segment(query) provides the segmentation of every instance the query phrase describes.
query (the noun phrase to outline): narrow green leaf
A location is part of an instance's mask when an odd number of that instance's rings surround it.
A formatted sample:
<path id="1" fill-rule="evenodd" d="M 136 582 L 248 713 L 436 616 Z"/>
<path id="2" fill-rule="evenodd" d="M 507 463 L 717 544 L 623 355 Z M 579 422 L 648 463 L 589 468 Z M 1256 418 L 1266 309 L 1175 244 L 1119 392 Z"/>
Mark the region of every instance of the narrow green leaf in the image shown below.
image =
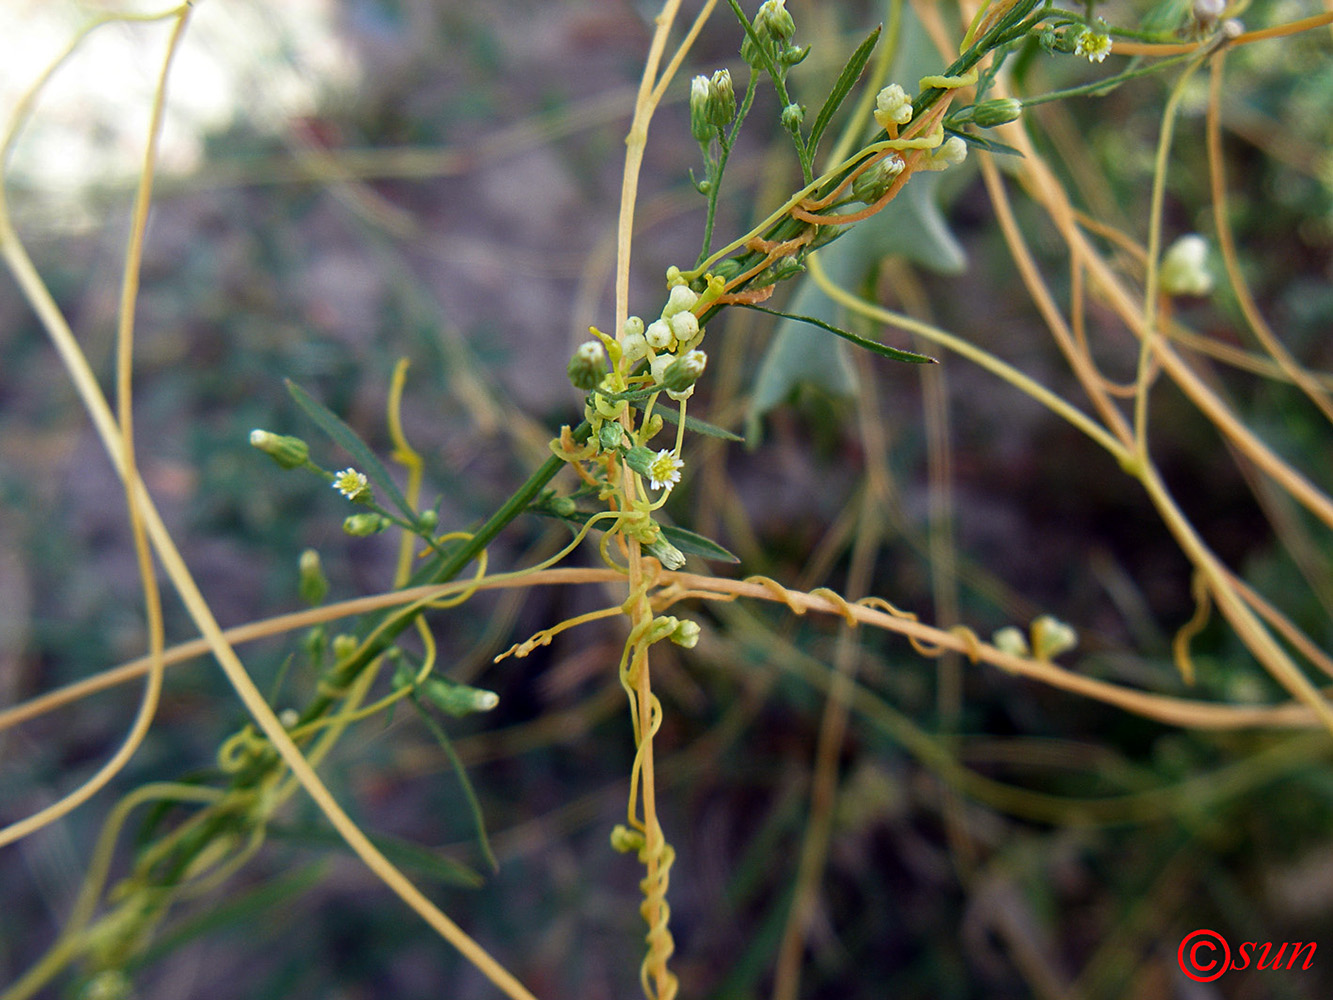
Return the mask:
<path id="1" fill-rule="evenodd" d="M 730 431 L 707 422 L 692 417 L 687 414 L 685 424 L 687 430 L 709 436 L 735 442 L 743 442 L 744 438 Z M 663 407 L 654 409 L 654 413 L 660 414 L 667 423 L 678 424 L 679 416 L 678 411 L 670 407 Z"/>
<path id="2" fill-rule="evenodd" d="M 490 845 L 485 825 L 484 816 L 473 786 L 464 767 L 444 729 L 422 706 L 419 700 L 413 696 L 412 703 L 420 717 L 447 755 L 455 771 L 469 806 L 473 820 L 479 847 L 483 856 L 494 872 L 499 872 L 499 865 Z"/>
<path id="3" fill-rule="evenodd" d="M 660 525 L 662 534 L 684 553 L 697 555 L 707 559 L 733 563 L 739 563 L 740 559 L 724 547 L 710 539 L 697 533 L 671 525 Z"/>
<path id="4" fill-rule="evenodd" d="M 413 869 L 426 877 L 444 884 L 469 888 L 478 888 L 486 882 L 482 875 L 466 865 L 437 851 L 398 837 L 375 833 L 369 835 L 369 839 L 382 854 L 396 865 Z M 267 835 L 276 840 L 292 841 L 302 845 L 346 848 L 345 841 L 332 829 L 310 826 L 286 827 L 270 823 Z"/>
<path id="5" fill-rule="evenodd" d="M 290 394 L 302 409 L 324 432 L 353 457 L 357 468 L 365 473 L 375 486 L 379 487 L 406 520 L 415 524 L 417 516 L 383 465 L 371 450 L 347 424 L 293 381 L 288 379 L 286 383 Z"/>
<path id="6" fill-rule="evenodd" d="M 738 303 L 744 307 L 786 319 L 813 325 L 832 333 L 857 345 L 889 359 L 914 364 L 929 364 L 938 363 L 936 358 L 914 352 L 893 348 L 842 329 L 815 317 L 796 315 L 751 304 Z"/>
<path id="7" fill-rule="evenodd" d="M 831 91 L 816 117 L 808 140 L 807 147 L 813 157 L 824 131 L 831 122 L 833 117 L 858 80 L 876 44 L 882 29 L 882 25 L 876 27 L 853 53 L 844 66 Z"/>

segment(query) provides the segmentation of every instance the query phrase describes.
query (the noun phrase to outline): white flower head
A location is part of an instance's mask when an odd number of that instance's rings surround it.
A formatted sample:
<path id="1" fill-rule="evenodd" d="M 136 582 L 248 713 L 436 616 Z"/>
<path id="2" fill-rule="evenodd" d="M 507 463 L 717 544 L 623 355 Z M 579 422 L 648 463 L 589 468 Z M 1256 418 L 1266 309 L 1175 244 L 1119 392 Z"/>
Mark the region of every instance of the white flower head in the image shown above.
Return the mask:
<path id="1" fill-rule="evenodd" d="M 334 475 L 332 487 L 337 490 L 350 500 L 356 501 L 367 497 L 370 491 L 368 477 L 351 466 Z"/>
<path id="2" fill-rule="evenodd" d="M 667 349 L 674 338 L 670 323 L 666 320 L 659 319 L 650 324 L 645 331 L 644 335 L 649 346 L 658 351 Z"/>
<path id="3" fill-rule="evenodd" d="M 956 136 L 950 136 L 947 140 L 930 152 L 929 156 L 918 163 L 919 169 L 930 171 L 941 171 L 961 163 L 967 158 L 967 145 L 964 140 Z"/>
<path id="4" fill-rule="evenodd" d="M 1208 243 L 1200 234 L 1187 234 L 1179 238 L 1171 245 L 1163 256 L 1159 272 L 1159 280 L 1162 291 L 1169 295 L 1206 296 L 1213 288 L 1213 278 L 1207 267 Z"/>
<path id="5" fill-rule="evenodd" d="M 685 284 L 679 284 L 671 288 L 667 303 L 661 313 L 663 319 L 669 319 L 682 312 L 692 310 L 698 301 L 699 295 Z"/>
<path id="6" fill-rule="evenodd" d="M 639 362 L 648 352 L 648 344 L 643 332 L 637 332 L 626 335 L 621 345 L 622 349 L 621 364 L 622 370 L 627 371 Z"/>
<path id="7" fill-rule="evenodd" d="M 658 452 L 656 456 L 650 461 L 647 467 L 647 474 L 653 489 L 665 488 L 669 490 L 680 481 L 683 461 L 671 451 L 665 449 Z"/>
<path id="8" fill-rule="evenodd" d="M 689 311 L 681 311 L 670 317 L 671 330 L 678 341 L 687 342 L 693 339 L 699 333 L 699 326 L 696 315 Z"/>
<path id="9" fill-rule="evenodd" d="M 880 90 L 876 98 L 875 121 L 886 130 L 890 124 L 899 125 L 907 124 L 912 119 L 913 109 L 911 99 L 899 84 L 893 82 Z"/>
<path id="10" fill-rule="evenodd" d="M 1095 31 L 1084 26 L 1076 37 L 1075 42 L 1075 54 L 1085 56 L 1090 62 L 1101 63 L 1112 50 L 1112 38 L 1107 34 Z"/>

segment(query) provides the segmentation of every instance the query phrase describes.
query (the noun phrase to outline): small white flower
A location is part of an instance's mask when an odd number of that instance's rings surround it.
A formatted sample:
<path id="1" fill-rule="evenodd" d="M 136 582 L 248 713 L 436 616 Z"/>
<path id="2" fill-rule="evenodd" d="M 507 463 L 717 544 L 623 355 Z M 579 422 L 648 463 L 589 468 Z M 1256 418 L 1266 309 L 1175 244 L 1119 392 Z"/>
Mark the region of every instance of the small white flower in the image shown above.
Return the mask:
<path id="1" fill-rule="evenodd" d="M 699 333 L 699 326 L 696 315 L 689 311 L 681 311 L 670 317 L 670 325 L 673 334 L 678 341 L 685 342 L 694 338 Z"/>
<path id="2" fill-rule="evenodd" d="M 1075 54 L 1085 56 L 1090 62 L 1101 63 L 1112 50 L 1112 40 L 1109 35 L 1084 27 L 1075 38 Z"/>
<path id="3" fill-rule="evenodd" d="M 671 355 L 666 353 L 656 354 L 650 363 L 650 370 L 655 382 L 659 384 L 663 381 L 667 369 L 676 359 Z"/>
<path id="4" fill-rule="evenodd" d="M 918 168 L 930 171 L 941 171 L 961 163 L 967 158 L 967 144 L 957 136 L 950 136 L 944 143 L 932 150 L 926 158 L 919 162 Z"/>
<path id="5" fill-rule="evenodd" d="M 1189 234 L 1179 238 L 1171 245 L 1163 256 L 1159 272 L 1159 281 L 1162 291 L 1169 295 L 1206 296 L 1213 288 L 1213 278 L 1207 268 L 1208 243 L 1199 234 Z"/>
<path id="6" fill-rule="evenodd" d="M 335 475 L 332 486 L 350 500 L 357 500 L 369 492 L 369 484 L 367 476 L 351 466 Z"/>
<path id="7" fill-rule="evenodd" d="M 910 122 L 913 112 L 911 99 L 899 84 L 893 83 L 884 87 L 877 95 L 874 116 L 876 122 L 886 130 L 890 124 L 901 125 Z"/>
<path id="8" fill-rule="evenodd" d="M 698 301 L 698 295 L 686 285 L 680 283 L 671 289 L 667 303 L 662 311 L 662 319 L 670 319 L 679 313 L 692 310 Z"/>
<path id="9" fill-rule="evenodd" d="M 637 316 L 629 316 L 626 320 L 623 326 L 622 331 L 624 339 L 630 338 L 637 334 L 642 335 L 645 327 L 642 319 Z"/>
<path id="10" fill-rule="evenodd" d="M 665 449 L 658 452 L 648 465 L 647 470 L 652 488 L 659 489 L 664 487 L 669 489 L 679 482 L 684 462 L 670 451 Z"/>
<path id="11" fill-rule="evenodd" d="M 649 346 L 658 351 L 667 349 L 674 337 L 670 323 L 666 320 L 659 319 L 650 324 L 647 328 L 644 335 Z"/>
<path id="12" fill-rule="evenodd" d="M 627 335 L 622 342 L 622 352 L 621 365 L 623 370 L 627 371 L 635 365 L 648 354 L 648 343 L 643 332 L 635 332 Z"/>

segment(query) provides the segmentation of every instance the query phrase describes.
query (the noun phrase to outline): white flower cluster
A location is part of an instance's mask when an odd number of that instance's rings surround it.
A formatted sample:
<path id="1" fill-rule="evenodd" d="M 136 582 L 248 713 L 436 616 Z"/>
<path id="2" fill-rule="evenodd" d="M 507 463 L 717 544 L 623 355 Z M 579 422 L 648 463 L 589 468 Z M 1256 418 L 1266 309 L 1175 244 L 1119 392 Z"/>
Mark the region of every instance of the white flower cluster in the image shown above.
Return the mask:
<path id="1" fill-rule="evenodd" d="M 688 362 L 684 369 L 703 371 L 704 353 L 695 349 L 705 335 L 693 311 L 700 297 L 686 285 L 679 284 L 672 288 L 659 318 L 646 326 L 640 317 L 630 316 L 625 323 L 622 342 L 622 374 L 628 374 L 641 360 L 648 358 L 654 382 L 664 383 L 668 367 L 682 358 Z M 688 399 L 693 393 L 693 383 L 679 388 L 667 388 L 668 395 L 675 400 Z"/>
<path id="2" fill-rule="evenodd" d="M 904 125 L 911 121 L 913 110 L 911 99 L 899 84 L 891 83 L 880 90 L 876 99 L 876 107 L 873 115 L 876 123 L 887 130 L 892 125 Z"/>

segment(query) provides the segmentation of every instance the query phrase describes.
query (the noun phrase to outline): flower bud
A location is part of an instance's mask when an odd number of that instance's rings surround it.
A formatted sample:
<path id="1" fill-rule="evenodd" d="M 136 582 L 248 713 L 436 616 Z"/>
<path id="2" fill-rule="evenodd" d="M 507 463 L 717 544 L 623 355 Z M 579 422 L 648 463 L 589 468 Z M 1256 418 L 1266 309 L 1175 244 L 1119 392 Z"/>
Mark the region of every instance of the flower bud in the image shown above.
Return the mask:
<path id="1" fill-rule="evenodd" d="M 781 116 L 781 125 L 790 132 L 795 132 L 800 126 L 803 121 L 805 112 L 804 108 L 797 104 L 793 103 L 786 106 L 783 110 Z"/>
<path id="2" fill-rule="evenodd" d="M 707 359 L 705 353 L 699 350 L 692 350 L 673 361 L 667 368 L 661 381 L 662 385 L 670 391 L 681 392 L 694 385 L 705 369 Z"/>
<path id="3" fill-rule="evenodd" d="M 606 356 L 604 347 L 599 340 L 589 340 L 580 345 L 571 357 L 567 367 L 567 374 L 572 384 L 580 390 L 587 391 L 594 389 L 606 374 Z"/>
<path id="4" fill-rule="evenodd" d="M 608 421 L 603 423 L 598 433 L 599 443 L 602 451 L 613 451 L 619 449 L 623 439 L 623 428 L 620 423 L 613 421 Z"/>
<path id="5" fill-rule="evenodd" d="M 692 78 L 689 105 L 690 126 L 692 135 L 700 143 L 708 143 L 714 132 L 714 128 L 709 119 L 709 110 L 708 105 L 710 96 L 709 79 L 702 75 L 698 75 Z"/>
<path id="6" fill-rule="evenodd" d="M 778 49 L 784 47 L 794 38 L 795 26 L 792 16 L 785 8 L 785 0 L 765 0 L 757 12 L 753 24 L 756 35 L 763 41 L 776 41 Z"/>
<path id="7" fill-rule="evenodd" d="M 1048 660 L 1075 647 L 1078 640 L 1076 631 L 1069 625 L 1049 615 L 1042 615 L 1033 621 L 1030 627 L 1033 655 L 1038 660 Z"/>
<path id="8" fill-rule="evenodd" d="M 667 302 L 662 311 L 662 319 L 670 319 L 679 313 L 692 310 L 698 302 L 699 296 L 685 284 L 678 284 L 671 288 Z"/>
<path id="9" fill-rule="evenodd" d="M 380 532 L 391 525 L 391 521 L 378 513 L 370 512 L 365 512 L 348 516 L 343 523 L 343 529 L 345 533 L 354 537 L 366 537 Z"/>
<path id="10" fill-rule="evenodd" d="M 728 69 L 723 68 L 715 72 L 709 80 L 709 91 L 707 105 L 707 119 L 710 125 L 720 128 L 724 128 L 729 125 L 736 115 L 737 107 L 733 83 Z"/>
<path id="11" fill-rule="evenodd" d="M 282 467 L 288 469 L 302 466 L 307 462 L 309 452 L 308 445 L 301 439 L 293 436 L 277 435 L 261 429 L 255 429 L 250 432 L 249 443 L 271 457 Z"/>
<path id="12" fill-rule="evenodd" d="M 887 130 L 892 125 L 904 125 L 911 121 L 913 110 L 911 99 L 899 84 L 891 83 L 880 90 L 876 98 L 876 108 L 873 114 L 876 123 Z"/>
<path id="13" fill-rule="evenodd" d="M 993 633 L 992 641 L 996 648 L 1002 652 L 1014 656 L 1027 658 L 1030 654 L 1030 649 L 1027 639 L 1019 628 L 1012 626 L 1006 626 Z"/>
<path id="14" fill-rule="evenodd" d="M 770 57 L 776 57 L 786 49 L 795 32 L 794 20 L 785 7 L 785 0 L 765 0 L 759 9 L 752 23 L 754 34 L 759 44 Z M 751 67 L 760 68 L 764 62 L 747 33 L 742 43 L 741 52 L 742 57 Z"/>
<path id="15" fill-rule="evenodd" d="M 985 101 L 975 106 L 973 114 L 973 120 L 978 127 L 988 129 L 1017 120 L 1022 115 L 1022 105 L 1020 101 L 1010 98 L 1000 98 Z"/>
<path id="16" fill-rule="evenodd" d="M 857 176 L 852 185 L 853 197 L 866 204 L 874 203 L 882 197 L 905 167 L 902 157 L 896 153 L 892 153 Z"/>
<path id="17" fill-rule="evenodd" d="M 687 342 L 695 338 L 700 330 L 697 318 L 692 312 L 684 311 L 673 315 L 670 320 L 670 326 L 674 337 L 680 342 Z"/>
<path id="18" fill-rule="evenodd" d="M 680 621 L 669 638 L 675 644 L 684 648 L 694 648 L 697 644 L 702 629 L 697 622 L 687 619 Z"/>
<path id="19" fill-rule="evenodd" d="M 438 527 L 439 516 L 436 510 L 427 510 L 421 512 L 417 518 L 417 526 L 420 530 L 428 533 L 433 531 Z"/>
<path id="20" fill-rule="evenodd" d="M 332 653 L 337 661 L 346 660 L 354 654 L 360 646 L 360 642 L 355 636 L 341 632 L 333 638 L 331 645 Z"/>
<path id="21" fill-rule="evenodd" d="M 328 581 L 323 571 L 319 553 L 314 548 L 308 548 L 301 553 L 298 564 L 298 592 L 302 600 L 310 606 L 317 606 L 324 600 L 329 588 Z"/>
<path id="22" fill-rule="evenodd" d="M 613 829 L 610 836 L 610 842 L 613 849 L 620 853 L 636 853 L 644 849 L 645 843 L 645 838 L 643 833 L 629 828 L 622 824 L 617 824 Z"/>
<path id="23" fill-rule="evenodd" d="M 659 536 L 656 540 L 645 546 L 645 550 L 659 561 L 666 570 L 677 570 L 684 566 L 686 561 L 684 553 L 663 537 Z"/>
<path id="24" fill-rule="evenodd" d="M 1164 294 L 1175 296 L 1183 295 L 1206 296 L 1213 288 L 1213 279 L 1207 268 L 1208 245 L 1204 238 L 1197 234 L 1188 234 L 1177 239 L 1168 249 L 1162 259 L 1159 271 L 1159 285 Z"/>
<path id="25" fill-rule="evenodd" d="M 641 317 L 631 315 L 627 318 L 622 328 L 623 338 L 627 339 L 635 335 L 642 335 L 644 331 L 644 323 Z"/>
<path id="26" fill-rule="evenodd" d="M 432 676 L 425 679 L 417 688 L 420 695 L 445 713 L 455 717 L 462 717 L 473 713 L 490 711 L 498 705 L 500 698 L 495 692 L 477 688 L 440 677 Z"/>

